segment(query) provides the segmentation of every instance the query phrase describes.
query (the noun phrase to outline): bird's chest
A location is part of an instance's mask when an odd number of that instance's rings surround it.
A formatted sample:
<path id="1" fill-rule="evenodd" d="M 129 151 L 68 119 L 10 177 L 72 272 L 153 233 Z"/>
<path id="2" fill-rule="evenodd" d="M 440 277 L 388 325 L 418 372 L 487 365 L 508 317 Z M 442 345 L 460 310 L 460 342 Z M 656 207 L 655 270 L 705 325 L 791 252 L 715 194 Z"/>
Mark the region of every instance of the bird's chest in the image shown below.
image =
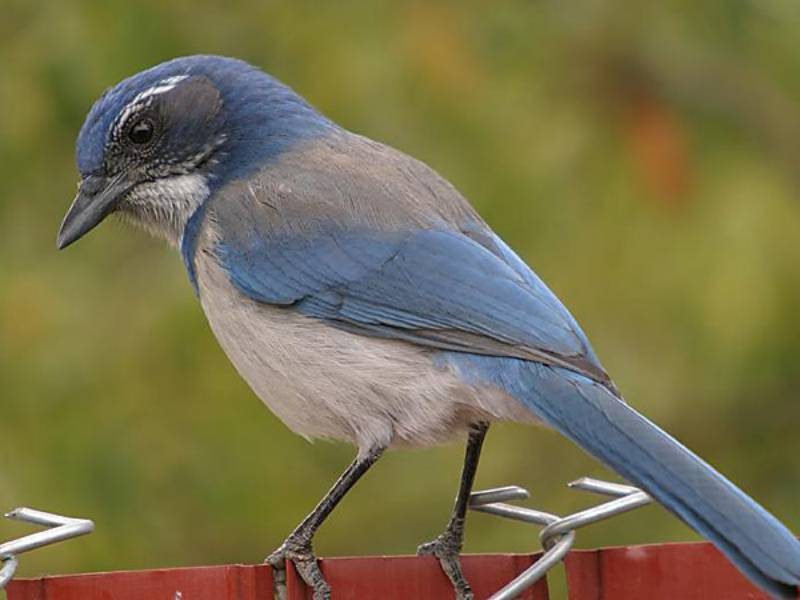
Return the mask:
<path id="1" fill-rule="evenodd" d="M 241 375 L 266 405 L 294 431 L 307 437 L 325 437 L 349 441 L 363 448 L 378 444 L 427 445 L 444 441 L 462 432 L 475 417 L 471 400 L 475 393 L 453 374 L 434 365 L 428 353 L 411 345 L 348 333 L 287 308 L 266 305 L 249 299 L 234 288 L 226 274 L 216 261 L 198 252 L 197 278 L 201 301 L 212 329 L 226 353 Z"/>
<path id="2" fill-rule="evenodd" d="M 334 408 L 337 399 L 324 394 L 330 390 L 314 389 L 321 387 L 320 370 L 324 368 L 318 348 L 323 341 L 303 324 L 296 321 L 288 310 L 256 303 L 242 295 L 229 284 L 217 267 L 205 261 L 198 261 L 197 278 L 202 305 L 212 329 L 223 349 L 240 374 L 265 404 L 291 428 L 304 436 L 348 437 L 336 418 Z"/>

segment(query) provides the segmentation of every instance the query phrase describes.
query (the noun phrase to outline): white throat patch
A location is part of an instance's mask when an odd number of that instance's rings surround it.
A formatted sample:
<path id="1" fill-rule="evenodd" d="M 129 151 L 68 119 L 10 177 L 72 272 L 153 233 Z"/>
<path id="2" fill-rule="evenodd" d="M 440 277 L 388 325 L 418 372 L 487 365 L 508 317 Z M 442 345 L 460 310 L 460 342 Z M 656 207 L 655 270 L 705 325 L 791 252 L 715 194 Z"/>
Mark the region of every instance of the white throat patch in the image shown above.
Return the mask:
<path id="1" fill-rule="evenodd" d="M 188 220 L 197 209 L 210 195 L 206 179 L 202 174 L 188 174 L 164 178 L 141 184 L 132 190 L 119 206 L 119 212 L 123 217 L 153 234 L 164 239 L 174 247 L 180 247 L 184 231 Z"/>

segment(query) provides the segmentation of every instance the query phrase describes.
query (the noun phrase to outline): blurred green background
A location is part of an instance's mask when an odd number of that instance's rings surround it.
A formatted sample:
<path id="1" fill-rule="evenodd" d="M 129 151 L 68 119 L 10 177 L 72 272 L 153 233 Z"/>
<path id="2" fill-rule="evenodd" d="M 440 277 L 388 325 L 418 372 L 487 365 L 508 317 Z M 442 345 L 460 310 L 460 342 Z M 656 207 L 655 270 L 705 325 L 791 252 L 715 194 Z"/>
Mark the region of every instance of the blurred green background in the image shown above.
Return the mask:
<path id="1" fill-rule="evenodd" d="M 498 232 L 540 273 L 580 320 L 627 399 L 713 463 L 800 532 L 800 311 L 800 46 L 797 42 L 800 8 L 792 0 L 619 2 L 262 2 L 39 2 L 0 0 L 0 500 L 0 509 L 24 505 L 95 519 L 94 535 L 23 557 L 21 574 L 260 561 L 310 509 L 351 457 L 352 448 L 297 438 L 267 411 L 234 372 L 210 332 L 176 253 L 143 234 L 111 222 L 62 254 L 55 251 L 55 232 L 75 190 L 74 140 L 87 110 L 105 88 L 150 65 L 186 53 L 220 53 L 244 58 L 280 77 L 343 125 L 424 159 L 459 187 Z M 320 555 L 407 553 L 439 532 L 450 512 L 463 450 L 456 444 L 438 449 L 391 453 L 353 492 L 317 536 Z M 577 448 L 551 432 L 508 424 L 490 432 L 477 486 L 517 483 L 532 490 L 536 507 L 563 513 L 596 500 L 563 487 L 579 475 L 611 476 Z M 581 532 L 581 546 L 694 539 L 694 533 L 659 508 L 649 508 Z M 537 546 L 534 530 L 475 514 L 470 523 L 466 551 L 527 551 Z M 3 522 L 0 540 L 29 529 Z"/>

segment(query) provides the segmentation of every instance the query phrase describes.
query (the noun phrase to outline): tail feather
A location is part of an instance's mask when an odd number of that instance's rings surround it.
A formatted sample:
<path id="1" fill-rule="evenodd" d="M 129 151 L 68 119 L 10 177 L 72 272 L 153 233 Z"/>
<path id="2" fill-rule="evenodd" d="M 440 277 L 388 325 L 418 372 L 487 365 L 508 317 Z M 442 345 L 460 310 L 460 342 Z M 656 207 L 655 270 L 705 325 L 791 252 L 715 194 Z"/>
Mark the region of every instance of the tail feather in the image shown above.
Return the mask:
<path id="1" fill-rule="evenodd" d="M 752 581 L 776 598 L 796 598 L 800 577 L 800 541 L 772 515 L 686 447 L 634 410 L 603 386 L 568 370 L 512 359 L 481 357 L 472 357 L 458 366 L 461 372 L 484 382 L 488 379 L 521 401 L 538 416 L 609 466 L 629 481 L 645 490 L 663 505 L 712 542 Z"/>

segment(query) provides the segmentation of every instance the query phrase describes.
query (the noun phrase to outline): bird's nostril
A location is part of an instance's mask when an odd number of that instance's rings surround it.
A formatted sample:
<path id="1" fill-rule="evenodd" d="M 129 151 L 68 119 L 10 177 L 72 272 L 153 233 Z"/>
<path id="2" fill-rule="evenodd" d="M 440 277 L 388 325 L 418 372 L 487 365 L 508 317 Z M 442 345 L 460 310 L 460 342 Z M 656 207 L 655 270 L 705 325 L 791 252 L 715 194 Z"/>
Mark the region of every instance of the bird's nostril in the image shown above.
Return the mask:
<path id="1" fill-rule="evenodd" d="M 106 185 L 106 179 L 100 176 L 90 175 L 82 180 L 79 184 L 79 190 L 83 193 L 91 196 L 95 195 L 104 189 Z"/>

